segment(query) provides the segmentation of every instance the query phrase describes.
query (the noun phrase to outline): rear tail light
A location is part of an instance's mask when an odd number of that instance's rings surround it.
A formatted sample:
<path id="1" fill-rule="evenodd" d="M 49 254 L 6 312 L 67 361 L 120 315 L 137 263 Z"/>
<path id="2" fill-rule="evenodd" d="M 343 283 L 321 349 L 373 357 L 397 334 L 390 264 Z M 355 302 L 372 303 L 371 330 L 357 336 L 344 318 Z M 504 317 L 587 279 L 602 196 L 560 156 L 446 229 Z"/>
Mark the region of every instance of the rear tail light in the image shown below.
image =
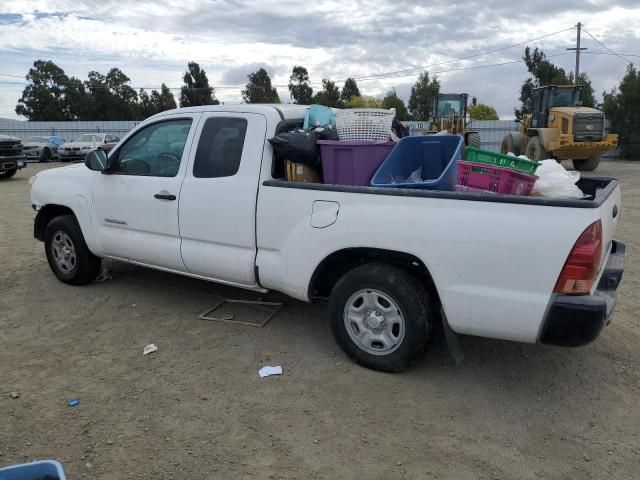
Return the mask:
<path id="1" fill-rule="evenodd" d="M 599 219 L 584 230 L 574 245 L 570 253 L 560 274 L 553 292 L 559 293 L 580 295 L 589 294 L 597 275 L 602 256 L 602 225 Z"/>

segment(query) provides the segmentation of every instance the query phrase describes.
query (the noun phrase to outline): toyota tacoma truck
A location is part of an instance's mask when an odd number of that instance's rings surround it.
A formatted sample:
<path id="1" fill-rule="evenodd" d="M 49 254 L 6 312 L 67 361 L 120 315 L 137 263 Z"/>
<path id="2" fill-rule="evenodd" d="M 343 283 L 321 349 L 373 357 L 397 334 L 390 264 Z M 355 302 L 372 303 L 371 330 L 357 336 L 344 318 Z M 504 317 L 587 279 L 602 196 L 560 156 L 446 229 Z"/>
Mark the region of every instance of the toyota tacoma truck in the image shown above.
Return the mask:
<path id="1" fill-rule="evenodd" d="M 23 151 L 23 145 L 21 140 L 16 137 L 4 135 L 0 135 L 0 179 L 7 179 L 13 177 L 17 172 L 19 170 L 26 167 L 26 157 Z"/>
<path id="2" fill-rule="evenodd" d="M 43 171 L 32 177 L 31 201 L 35 212 L 34 237 L 43 242 L 48 263 L 59 281 L 78 286 L 92 282 L 100 271 L 103 257 L 260 292 L 272 290 L 306 302 L 328 300 L 329 323 L 339 346 L 359 364 L 382 371 L 403 370 L 425 351 L 435 325 L 442 324 L 447 339 L 463 334 L 524 342 L 576 346 L 592 342 L 610 321 L 623 268 L 625 246 L 613 238 L 622 207 L 619 183 L 613 178 L 588 177 L 579 180 L 584 199 L 550 199 L 463 192 L 286 182 L 282 163 L 267 140 L 278 133 L 302 126 L 305 106 L 228 105 L 185 108 L 161 113 L 142 122 L 108 153 L 98 150 L 88 153 L 84 163 Z"/>

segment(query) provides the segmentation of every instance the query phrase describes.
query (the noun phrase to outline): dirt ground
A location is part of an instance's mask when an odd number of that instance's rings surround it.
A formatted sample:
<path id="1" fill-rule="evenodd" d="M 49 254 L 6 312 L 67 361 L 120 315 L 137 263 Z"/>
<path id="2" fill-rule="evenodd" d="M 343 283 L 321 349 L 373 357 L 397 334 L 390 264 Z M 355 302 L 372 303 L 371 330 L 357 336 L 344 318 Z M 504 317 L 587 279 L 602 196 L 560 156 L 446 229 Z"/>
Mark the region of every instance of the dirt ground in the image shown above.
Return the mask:
<path id="1" fill-rule="evenodd" d="M 574 350 L 465 337 L 466 360 L 459 366 L 452 366 L 441 338 L 435 339 L 424 360 L 406 373 L 391 375 L 367 370 L 352 363 L 335 345 L 325 321 L 325 307 L 287 300 L 284 308 L 264 329 L 201 321 L 196 316 L 223 298 L 255 298 L 254 294 L 123 264 L 108 263 L 113 279 L 85 287 L 71 287 L 56 281 L 46 262 L 42 244 L 32 238 L 33 213 L 29 201 L 28 176 L 47 167 L 32 164 L 13 179 L 0 182 L 0 293 L 0 466 L 38 459 L 60 459 L 70 479 L 208 479 L 347 479 L 640 479 L 640 317 L 640 259 L 640 163 L 606 162 L 596 173 L 621 178 L 624 205 L 617 238 L 627 243 L 626 269 L 613 322 L 594 344 Z M 258 369 L 267 364 L 283 366 L 283 376 L 259 379 Z M 159 346 L 159 351 L 143 357 L 142 350 L 150 342 Z M 81 400 L 76 408 L 67 406 L 70 399 Z"/>

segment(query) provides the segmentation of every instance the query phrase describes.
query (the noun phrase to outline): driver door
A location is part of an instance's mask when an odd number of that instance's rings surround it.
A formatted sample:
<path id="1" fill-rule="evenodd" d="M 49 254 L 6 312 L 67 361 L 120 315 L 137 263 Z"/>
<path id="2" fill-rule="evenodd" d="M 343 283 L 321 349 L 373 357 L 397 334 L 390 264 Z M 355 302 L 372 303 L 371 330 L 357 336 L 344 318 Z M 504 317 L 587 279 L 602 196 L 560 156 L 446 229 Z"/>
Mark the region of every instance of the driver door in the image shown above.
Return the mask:
<path id="1" fill-rule="evenodd" d="M 178 208 L 180 192 L 190 148 L 200 114 L 176 114 L 146 125 L 131 135 L 109 155 L 110 173 L 97 175 L 93 190 L 93 209 L 96 214 L 95 221 L 102 255 L 179 272 L 186 271 L 180 252 L 180 240 L 178 226 Z"/>

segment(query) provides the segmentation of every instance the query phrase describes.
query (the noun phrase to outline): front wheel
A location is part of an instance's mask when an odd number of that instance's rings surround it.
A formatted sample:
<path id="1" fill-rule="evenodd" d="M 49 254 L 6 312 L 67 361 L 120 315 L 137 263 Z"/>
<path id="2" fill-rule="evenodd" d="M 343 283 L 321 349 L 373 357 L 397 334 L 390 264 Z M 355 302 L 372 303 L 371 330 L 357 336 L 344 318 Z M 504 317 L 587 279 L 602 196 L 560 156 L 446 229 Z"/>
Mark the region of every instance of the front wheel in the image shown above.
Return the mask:
<path id="1" fill-rule="evenodd" d="M 545 149 L 543 144 L 538 136 L 533 136 L 535 137 L 531 137 L 527 144 L 526 152 L 526 156 L 531 160 L 538 161 L 546 160 L 551 158 L 551 156 L 547 150 Z"/>
<path id="2" fill-rule="evenodd" d="M 330 325 L 336 340 L 345 353 L 358 363 L 371 369 L 388 372 L 394 372 L 406 369 L 412 361 L 423 355 L 426 344 L 430 338 L 433 319 L 427 292 L 417 279 L 398 267 L 381 264 L 366 264 L 348 272 L 338 281 L 331 294 L 329 301 Z"/>
<path id="3" fill-rule="evenodd" d="M 47 163 L 52 161 L 52 156 L 51 152 L 48 148 L 44 148 L 46 149 L 43 149 L 40 160 L 41 163 Z"/>
<path id="4" fill-rule="evenodd" d="M 575 170 L 582 171 L 592 171 L 596 169 L 599 165 L 602 155 L 598 154 L 593 156 L 588 159 L 577 160 L 573 160 L 572 162 Z"/>
<path id="5" fill-rule="evenodd" d="M 48 262 L 52 271 L 60 281 L 73 285 L 84 285 L 90 283 L 97 277 L 101 267 L 101 259 L 91 253 L 87 246 L 79 226 L 74 216 L 70 215 L 64 215 L 53 218 L 48 224 L 45 230 L 45 249 Z"/>
<path id="6" fill-rule="evenodd" d="M 16 168 L 12 169 L 10 169 L 3 172 L 0 172 L 0 179 L 7 179 L 12 177 L 17 173 L 18 169 Z"/>

